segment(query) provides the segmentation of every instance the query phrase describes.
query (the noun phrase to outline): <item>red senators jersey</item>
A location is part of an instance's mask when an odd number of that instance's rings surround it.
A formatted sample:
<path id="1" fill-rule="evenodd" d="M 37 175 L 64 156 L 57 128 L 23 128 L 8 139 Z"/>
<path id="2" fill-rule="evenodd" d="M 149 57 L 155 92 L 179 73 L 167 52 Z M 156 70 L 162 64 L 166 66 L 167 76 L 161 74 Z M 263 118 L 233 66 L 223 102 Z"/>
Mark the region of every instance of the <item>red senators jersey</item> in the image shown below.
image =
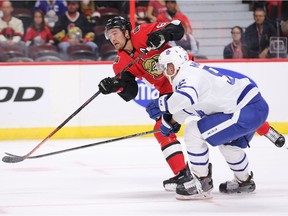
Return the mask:
<path id="1" fill-rule="evenodd" d="M 145 55 L 137 62 L 132 65 L 127 71 L 134 75 L 136 77 L 142 80 L 147 81 L 155 87 L 159 91 L 160 95 L 170 93 L 172 92 L 172 88 L 168 79 L 157 71 L 156 64 L 158 62 L 158 58 L 162 51 L 171 47 L 166 44 L 166 45 L 159 50 L 151 50 Z M 116 75 L 120 72 L 134 59 L 141 54 L 143 50 L 147 48 L 146 42 L 148 34 L 161 29 L 170 23 L 150 23 L 148 24 L 143 24 L 138 26 L 131 31 L 131 38 L 133 46 L 135 51 L 130 55 L 126 52 L 122 50 L 118 51 L 118 54 L 113 64 L 113 69 Z"/>

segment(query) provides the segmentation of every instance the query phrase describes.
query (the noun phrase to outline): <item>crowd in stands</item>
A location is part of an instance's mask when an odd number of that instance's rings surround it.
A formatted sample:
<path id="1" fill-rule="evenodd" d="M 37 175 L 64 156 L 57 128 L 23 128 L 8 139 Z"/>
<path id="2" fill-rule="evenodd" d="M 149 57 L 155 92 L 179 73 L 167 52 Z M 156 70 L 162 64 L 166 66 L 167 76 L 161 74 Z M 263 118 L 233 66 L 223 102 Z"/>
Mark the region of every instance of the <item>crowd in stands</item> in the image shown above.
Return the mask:
<path id="1" fill-rule="evenodd" d="M 185 33 L 182 39 L 178 41 L 175 41 L 175 45 L 177 45 L 181 46 L 186 50 L 193 54 L 197 54 L 198 52 L 198 47 L 197 42 L 192 33 L 192 27 L 189 20 L 187 16 L 185 15 L 180 11 L 176 1 L 165 1 L 165 6 L 166 10 L 158 15 L 156 21 L 159 22 L 170 22 L 173 20 L 179 20 L 181 21 L 185 31 Z"/>
<path id="2" fill-rule="evenodd" d="M 287 18 L 288 12 L 288 2 L 280 0 L 271 0 L 261 1 L 256 0 L 252 1 L 242 1 L 250 4 L 253 11 L 254 22 L 250 25 L 245 28 L 245 32 L 242 27 L 236 26 L 232 27 L 231 32 L 232 38 L 232 42 L 224 47 L 223 55 L 224 59 L 258 58 L 286 58 L 287 56 L 288 45 L 287 41 L 288 37 L 288 22 Z"/>
<path id="3" fill-rule="evenodd" d="M 109 1 L 87 0 L 76 1 L 70 0 L 51 0 L 19 1 L 0 0 L 0 61 L 70 61 L 79 60 L 83 61 L 106 60 L 113 60 L 117 53 L 114 47 L 106 40 L 104 35 L 105 25 L 109 18 L 119 15 L 129 18 L 129 1 Z M 246 27 L 234 26 L 231 30 L 231 43 L 224 47 L 223 59 L 244 58 L 263 58 L 286 57 L 287 53 L 288 21 L 287 22 L 288 3 L 284 1 L 255 1 L 243 1 L 243 3 L 249 3 L 254 13 L 254 23 Z M 136 25 L 148 22 L 168 22 L 178 19 L 182 21 L 185 31 L 184 37 L 179 41 L 175 42 L 171 42 L 171 45 L 179 45 L 194 55 L 197 55 L 201 50 L 198 43 L 193 34 L 193 29 L 188 17 L 182 13 L 176 1 L 162 0 L 136 0 Z M 286 47 L 280 53 L 273 50 L 277 45 L 277 38 L 280 36 Z M 274 39 L 272 46 L 271 45 L 271 38 Z"/>
<path id="4" fill-rule="evenodd" d="M 112 60 L 111 54 L 114 58 L 117 52 L 108 41 L 99 39 L 104 37 L 104 26 L 108 19 L 116 15 L 125 15 L 121 9 L 127 2 L 125 1 L 121 7 L 120 2 L 97 1 L 54 0 L 20 1 L 14 1 L 2 0 L 0 3 L 1 10 L 0 27 L 0 61 L 7 61 L 11 62 L 16 61 L 69 61 L 80 60 L 84 61 L 105 60 Z"/>

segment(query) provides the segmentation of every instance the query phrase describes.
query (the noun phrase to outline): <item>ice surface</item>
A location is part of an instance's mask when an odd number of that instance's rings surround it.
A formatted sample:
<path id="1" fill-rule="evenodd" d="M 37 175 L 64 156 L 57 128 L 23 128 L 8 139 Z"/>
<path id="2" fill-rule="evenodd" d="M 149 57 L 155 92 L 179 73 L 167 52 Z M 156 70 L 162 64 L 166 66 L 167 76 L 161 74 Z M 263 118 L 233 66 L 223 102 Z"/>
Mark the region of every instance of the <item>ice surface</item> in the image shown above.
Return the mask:
<path id="1" fill-rule="evenodd" d="M 14 164 L 1 163 L 0 168 L 0 215 L 100 215 L 119 215 L 132 216 L 145 215 L 149 216 L 212 215 L 288 215 L 288 150 L 277 148 L 264 137 L 255 136 L 251 144 L 251 148 L 246 150 L 250 163 L 250 168 L 254 173 L 254 179 L 256 183 L 256 192 L 252 194 L 240 195 L 226 195 L 218 193 L 218 187 L 220 183 L 234 178 L 217 147 L 210 147 L 210 160 L 213 164 L 214 189 L 212 193 L 213 198 L 205 201 L 176 201 L 174 192 L 165 192 L 162 186 L 162 180 L 173 176 L 163 157 L 157 142 L 152 138 L 135 138 L 102 145 L 39 159 L 30 159 Z M 92 143 L 100 140 L 83 140 L 50 140 L 39 148 L 34 155 Z M 34 148 L 40 141 L 4 141 L 0 142 L 1 160 L 5 152 L 24 155 Z M 184 140 L 180 136 L 180 141 Z"/>

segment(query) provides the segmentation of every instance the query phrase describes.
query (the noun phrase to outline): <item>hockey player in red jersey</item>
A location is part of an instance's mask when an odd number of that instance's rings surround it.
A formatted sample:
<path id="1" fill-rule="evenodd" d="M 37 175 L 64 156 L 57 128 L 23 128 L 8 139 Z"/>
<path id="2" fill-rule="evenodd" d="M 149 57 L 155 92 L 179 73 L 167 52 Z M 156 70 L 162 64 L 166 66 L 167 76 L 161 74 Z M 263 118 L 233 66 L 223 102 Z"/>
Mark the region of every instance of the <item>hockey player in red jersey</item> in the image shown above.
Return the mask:
<path id="1" fill-rule="evenodd" d="M 156 23 L 142 24 L 131 31 L 131 26 L 130 22 L 123 18 L 118 16 L 108 20 L 106 27 L 106 36 L 118 51 L 118 55 L 114 61 L 113 66 L 115 74 L 118 74 L 127 65 L 143 52 L 147 46 L 154 48 L 141 58 L 141 60 L 133 65 L 119 76 L 116 78 L 111 78 L 109 77 L 102 80 L 99 85 L 99 90 L 105 95 L 116 91 L 126 102 L 137 96 L 138 90 L 138 86 L 135 80 L 136 77 L 153 85 L 158 90 L 160 95 L 168 94 L 172 93 L 172 89 L 170 83 L 163 75 L 159 75 L 156 66 L 157 61 L 159 56 L 162 51 L 170 47 L 166 44 L 169 41 L 182 39 L 184 31 L 180 21 L 176 20 L 170 23 Z M 175 175 L 186 168 L 184 157 L 180 143 L 177 139 L 175 134 L 166 137 L 159 133 L 154 134 L 160 145 L 167 162 Z M 161 120 L 157 120 L 154 129 L 159 129 L 161 124 Z M 167 189 L 166 185 L 167 181 L 164 181 L 164 187 Z"/>
<path id="2" fill-rule="evenodd" d="M 126 101 L 129 101 L 137 96 L 138 90 L 138 86 L 135 78 L 138 78 L 153 85 L 159 91 L 159 95 L 170 94 L 172 93 L 172 88 L 167 78 L 157 71 L 156 63 L 161 52 L 170 47 L 166 42 L 180 40 L 183 36 L 184 30 L 179 19 L 168 23 L 149 23 L 140 25 L 132 30 L 131 25 L 129 21 L 120 16 L 117 16 L 107 21 L 105 33 L 106 37 L 118 51 L 118 54 L 113 63 L 113 69 L 116 75 L 114 78 L 108 77 L 102 80 L 98 85 L 101 93 L 105 94 L 116 93 Z M 177 139 L 175 134 L 166 137 L 159 133 L 153 134 L 161 146 L 161 148 L 166 160 L 173 172 L 177 176 L 164 181 L 163 185 L 166 190 L 175 190 L 179 174 L 186 171 L 186 166 L 180 142 Z M 142 53 L 148 47 L 153 48 L 145 55 L 143 55 L 141 59 L 125 71 L 121 72 L 125 67 Z M 149 116 L 157 121 L 153 129 L 159 129 L 161 125 L 161 120 L 157 114 L 154 116 Z M 175 131 L 180 129 L 180 126 L 175 125 Z M 265 128 L 269 130 L 269 126 Z"/>

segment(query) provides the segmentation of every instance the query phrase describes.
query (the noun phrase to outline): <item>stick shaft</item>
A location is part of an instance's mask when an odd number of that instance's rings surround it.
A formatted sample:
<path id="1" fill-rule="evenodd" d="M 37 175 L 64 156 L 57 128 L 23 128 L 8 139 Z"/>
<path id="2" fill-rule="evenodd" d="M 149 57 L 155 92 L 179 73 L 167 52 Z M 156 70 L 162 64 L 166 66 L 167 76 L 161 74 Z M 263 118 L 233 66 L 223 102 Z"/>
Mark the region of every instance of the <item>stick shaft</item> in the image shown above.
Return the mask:
<path id="1" fill-rule="evenodd" d="M 14 156 L 18 158 L 11 159 L 12 155 L 11 153 L 10 156 L 9 161 L 19 162 L 24 160 L 28 158 L 41 146 L 56 133 L 65 125 L 76 115 L 85 107 L 102 92 L 98 91 L 90 98 L 80 107 L 65 120 L 57 127 L 44 139 L 28 153 L 26 155 L 22 156 Z M 127 65 L 117 76 L 122 75 L 120 74 L 124 72 L 129 68 L 136 62 L 140 60 L 143 56 L 144 55 L 148 53 L 151 49 L 152 48 L 148 47 L 147 48 L 143 50 L 143 52 Z M 8 162 L 8 159 L 5 161 Z"/>
<path id="2" fill-rule="evenodd" d="M 43 154 L 34 156 L 28 157 L 28 159 L 33 159 L 38 158 L 45 157 L 53 155 L 67 152 L 77 150 L 86 148 L 91 147 L 98 145 L 105 144 L 118 141 L 127 139 L 137 137 L 146 135 L 159 132 L 161 130 L 150 130 L 152 131 L 148 131 L 134 134 L 121 137 L 108 140 L 98 142 L 84 145 L 76 147 L 66 149 L 53 152 Z"/>
<path id="3" fill-rule="evenodd" d="M 27 154 L 25 155 L 24 160 L 26 159 L 32 154 L 42 145 L 55 134 L 65 125 L 76 115 L 85 107 L 94 99 L 102 92 L 98 91 L 91 97 L 82 105 L 66 119 L 57 127 L 44 139 L 35 147 Z"/>
<path id="4" fill-rule="evenodd" d="M 149 47 L 147 47 L 147 48 L 143 50 L 141 54 L 138 56 L 132 61 L 123 69 L 122 68 L 121 72 L 116 75 L 116 77 L 119 76 L 121 76 L 121 73 L 125 72 L 125 71 L 138 61 L 146 54 L 152 49 Z"/>

